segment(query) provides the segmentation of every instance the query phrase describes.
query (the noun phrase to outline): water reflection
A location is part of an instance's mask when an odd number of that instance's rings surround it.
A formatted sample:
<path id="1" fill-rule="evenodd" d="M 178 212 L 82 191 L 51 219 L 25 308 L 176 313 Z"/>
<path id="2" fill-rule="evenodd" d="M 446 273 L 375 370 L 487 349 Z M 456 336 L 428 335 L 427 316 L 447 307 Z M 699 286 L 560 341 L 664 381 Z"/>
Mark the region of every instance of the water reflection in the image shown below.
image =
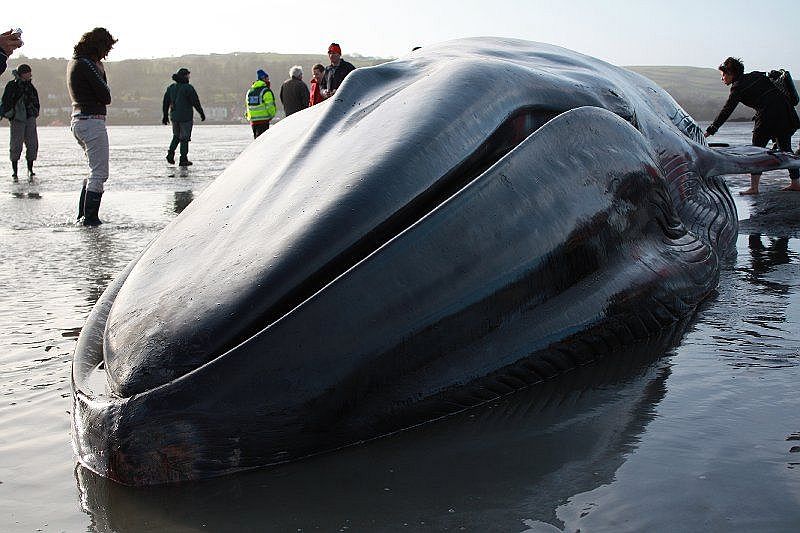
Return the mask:
<path id="1" fill-rule="evenodd" d="M 708 333 L 715 343 L 715 355 L 726 359 L 735 368 L 782 368 L 796 366 L 800 360 L 800 355 L 797 350 L 796 333 L 798 329 L 797 296 L 797 276 L 800 266 L 797 248 L 797 240 L 787 236 L 791 228 L 784 226 L 776 226 L 776 233 L 766 234 L 753 230 L 748 234 L 740 234 L 738 242 L 738 259 L 731 276 L 724 273 L 721 277 L 717 302 L 706 310 L 703 321 L 708 327 Z"/>
<path id="2" fill-rule="evenodd" d="M 61 332 L 61 336 L 65 338 L 77 339 L 82 329 L 82 327 L 73 327 L 75 328 L 70 328 L 65 330 Z"/>
<path id="3" fill-rule="evenodd" d="M 262 531 L 335 530 L 456 529 L 463 526 L 476 531 L 521 530 L 530 519 L 560 525 L 555 509 L 572 496 L 612 482 L 616 472 L 639 441 L 664 396 L 671 368 L 663 354 L 673 343 L 673 337 L 663 337 L 551 381 L 453 417 L 372 442 L 290 464 L 211 480 L 163 487 L 125 488 L 78 467 L 76 475 L 82 508 L 92 516 L 93 531 L 104 532 L 180 530 L 237 531 L 257 529 Z"/>
<path id="4" fill-rule="evenodd" d="M 179 166 L 170 170 L 168 177 L 173 178 L 177 177 L 182 178 L 189 177 L 190 173 L 189 167 L 183 166 Z"/>
<path id="5" fill-rule="evenodd" d="M 748 281 L 754 284 L 762 286 L 778 294 L 785 294 L 791 289 L 788 284 L 766 279 L 764 275 L 769 273 L 777 266 L 791 263 L 795 254 L 789 252 L 789 237 L 766 237 L 767 244 L 765 247 L 764 238 L 760 233 L 753 233 L 748 236 L 748 247 L 750 254 L 750 261 L 751 267 L 749 271 Z"/>
<path id="6" fill-rule="evenodd" d="M 117 249 L 114 242 L 114 234 L 101 226 L 96 228 L 85 228 L 80 234 L 80 241 L 81 247 L 74 261 L 84 270 L 83 275 L 87 283 L 83 289 L 86 291 L 85 299 L 92 307 L 112 280 L 119 266 L 119 260 L 116 253 Z"/>
<path id="7" fill-rule="evenodd" d="M 180 214 L 194 199 L 193 190 L 187 190 L 185 191 L 175 191 L 174 196 L 173 209 L 176 214 Z"/>
<path id="8" fill-rule="evenodd" d="M 740 221 L 740 233 L 752 234 L 757 233 L 774 236 L 796 237 L 800 236 L 800 195 L 792 193 L 787 193 L 776 190 L 768 190 L 755 197 L 749 197 L 745 200 L 738 199 L 739 204 L 746 208 L 738 211 L 749 211 L 749 218 Z"/>

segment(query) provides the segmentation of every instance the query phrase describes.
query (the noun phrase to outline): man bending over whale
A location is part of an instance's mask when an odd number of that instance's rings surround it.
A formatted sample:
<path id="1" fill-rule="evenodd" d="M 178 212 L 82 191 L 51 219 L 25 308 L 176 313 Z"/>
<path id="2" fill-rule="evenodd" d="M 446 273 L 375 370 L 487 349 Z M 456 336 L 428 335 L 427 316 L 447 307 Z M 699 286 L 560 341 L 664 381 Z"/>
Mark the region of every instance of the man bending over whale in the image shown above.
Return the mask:
<path id="1" fill-rule="evenodd" d="M 765 147 L 770 140 L 775 139 L 781 151 L 791 151 L 791 137 L 800 126 L 800 120 L 795 110 L 767 76 L 765 73 L 756 71 L 744 73 L 744 66 L 740 59 L 729 57 L 718 68 L 723 83 L 730 87 L 730 94 L 723 108 L 705 133 L 706 137 L 714 135 L 740 102 L 756 110 L 754 129 L 752 133 L 752 142 L 754 146 Z M 789 173 L 791 181 L 790 185 L 782 189 L 786 191 L 800 191 L 800 170 L 790 168 Z M 759 192 L 760 173 L 752 173 L 751 178 L 751 187 L 739 193 L 743 195 L 753 195 Z"/>

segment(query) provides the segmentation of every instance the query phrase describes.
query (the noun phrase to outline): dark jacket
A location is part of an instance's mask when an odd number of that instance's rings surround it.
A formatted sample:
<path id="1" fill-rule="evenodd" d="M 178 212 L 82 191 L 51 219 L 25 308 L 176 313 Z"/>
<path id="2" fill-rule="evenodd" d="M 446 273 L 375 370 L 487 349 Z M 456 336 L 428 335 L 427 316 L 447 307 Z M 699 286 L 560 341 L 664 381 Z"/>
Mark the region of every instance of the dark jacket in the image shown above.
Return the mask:
<path id="1" fill-rule="evenodd" d="M 321 89 L 326 89 L 330 91 L 338 89 L 341 84 L 347 75 L 356 68 L 350 63 L 342 59 L 338 66 L 329 65 L 325 69 L 323 77 L 320 84 Z"/>
<path id="2" fill-rule="evenodd" d="M 202 120 L 205 120 L 205 114 L 201 105 L 196 91 L 192 85 L 188 82 L 188 78 L 177 74 L 173 74 L 172 78 L 175 82 L 166 89 L 163 100 L 162 109 L 164 118 L 169 112 L 169 118 L 174 122 L 187 122 L 193 120 L 193 108 L 197 110 Z"/>
<path id="3" fill-rule="evenodd" d="M 6 71 L 7 65 L 7 57 L 8 57 L 2 49 L 0 49 L 0 74 L 1 74 Z"/>
<path id="4" fill-rule="evenodd" d="M 310 95 L 307 85 L 300 79 L 292 77 L 284 81 L 280 89 L 280 99 L 284 108 L 286 116 L 290 115 L 308 107 Z"/>
<path id="5" fill-rule="evenodd" d="M 6 112 L 14 108 L 18 100 L 22 97 L 25 107 L 27 117 L 38 117 L 40 112 L 40 104 L 37 90 L 31 81 L 25 81 L 16 76 L 16 71 L 14 71 L 15 75 L 15 79 L 8 82 L 5 88 L 0 105 L 0 116 L 4 116 Z"/>
<path id="6" fill-rule="evenodd" d="M 111 104 L 111 95 L 106 76 L 104 72 L 97 68 L 94 61 L 85 57 L 77 57 L 70 61 L 67 71 L 67 84 L 73 107 L 73 116 L 78 114 L 89 115 L 106 115 L 106 106 Z"/>
<path id="7" fill-rule="evenodd" d="M 755 109 L 756 113 L 753 118 L 755 122 L 753 131 L 770 137 L 790 134 L 800 128 L 800 120 L 795 110 L 778 90 L 770 79 L 762 72 L 754 71 L 742 75 L 733 82 L 730 87 L 730 94 L 721 111 L 706 131 L 710 134 L 714 134 L 729 117 L 739 103 Z"/>

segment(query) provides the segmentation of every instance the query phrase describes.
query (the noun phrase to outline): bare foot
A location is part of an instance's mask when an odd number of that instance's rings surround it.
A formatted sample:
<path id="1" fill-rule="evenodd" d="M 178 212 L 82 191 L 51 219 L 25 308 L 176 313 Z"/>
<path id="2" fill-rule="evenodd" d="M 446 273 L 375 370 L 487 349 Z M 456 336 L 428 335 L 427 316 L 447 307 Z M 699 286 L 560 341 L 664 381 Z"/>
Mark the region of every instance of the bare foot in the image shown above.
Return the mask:
<path id="1" fill-rule="evenodd" d="M 759 193 L 758 189 L 754 189 L 751 187 L 746 190 L 742 191 L 739 192 L 739 195 L 755 195 L 759 194 Z"/>
<path id="2" fill-rule="evenodd" d="M 800 183 L 797 183 L 793 181 L 790 185 L 781 189 L 783 191 L 795 191 L 800 192 Z"/>

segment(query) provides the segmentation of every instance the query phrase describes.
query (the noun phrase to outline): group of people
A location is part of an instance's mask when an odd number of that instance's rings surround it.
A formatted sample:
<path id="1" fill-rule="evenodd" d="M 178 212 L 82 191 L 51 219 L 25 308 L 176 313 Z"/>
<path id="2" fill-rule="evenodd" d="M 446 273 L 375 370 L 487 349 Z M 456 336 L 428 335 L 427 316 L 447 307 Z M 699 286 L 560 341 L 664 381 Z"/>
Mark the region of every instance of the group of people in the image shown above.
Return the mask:
<path id="1" fill-rule="evenodd" d="M 333 96 L 347 75 L 356 68 L 342 57 L 342 51 L 339 43 L 330 43 L 327 52 L 331 64 L 326 67 L 321 64 L 315 64 L 312 68 L 312 78 L 309 87 L 303 79 L 303 68 L 297 64 L 289 69 L 289 77 L 280 86 L 279 97 L 287 117 Z M 258 69 L 256 79 L 248 91 L 246 97 L 246 118 L 250 122 L 255 139 L 267 130 L 276 113 L 276 105 L 268 74 L 262 69 Z"/>
<path id="2" fill-rule="evenodd" d="M 87 157 L 90 173 L 83 181 L 78 204 L 78 219 L 84 226 L 100 225 L 99 212 L 105 183 L 109 175 L 109 144 L 105 119 L 111 95 L 103 63 L 117 41 L 106 28 L 98 27 L 82 35 L 74 50 L 67 69 L 67 84 L 72 103 L 70 130 Z M 36 123 L 40 108 L 38 94 L 32 83 L 32 73 L 30 65 L 22 64 L 12 71 L 14 78 L 6 86 L 0 107 L 0 115 L 11 122 L 10 151 L 14 182 L 18 182 L 18 162 L 25 145 L 29 182 L 33 183 L 35 175 L 33 166 L 38 150 Z M 290 69 L 289 78 L 282 84 L 279 95 L 287 116 L 332 97 L 345 78 L 356 67 L 341 58 L 341 47 L 332 42 L 327 51 L 331 62 L 328 67 L 318 64 L 313 67 L 314 74 L 310 90 L 303 80 L 302 66 L 294 66 Z M 166 160 L 173 165 L 177 149 L 180 167 L 192 165 L 188 158 L 189 144 L 193 127 L 194 110 L 204 122 L 206 117 L 197 93 L 189 81 L 191 72 L 186 68 L 181 68 L 172 76 L 173 82 L 165 91 L 162 106 L 164 126 L 171 123 L 173 136 L 167 151 Z M 246 117 L 252 127 L 254 139 L 267 130 L 276 113 L 275 100 L 266 71 L 258 69 L 255 81 L 246 94 Z M 23 44 L 20 30 L 11 30 L 0 33 L 0 75 L 6 70 L 8 57 Z"/>
<path id="3" fill-rule="evenodd" d="M 70 128 L 75 138 L 86 154 L 90 169 L 89 177 L 83 180 L 78 207 L 78 218 L 84 225 L 95 226 L 101 223 L 98 214 L 105 183 L 109 174 L 109 145 L 105 122 L 106 108 L 111 102 L 111 95 L 102 61 L 106 57 L 117 41 L 105 28 L 96 28 L 84 34 L 74 48 L 73 57 L 68 66 L 67 85 L 73 104 L 73 109 Z M 10 120 L 10 155 L 14 182 L 18 182 L 18 162 L 25 144 L 29 183 L 33 183 L 35 175 L 33 166 L 38 150 L 38 137 L 36 131 L 36 121 L 40 108 L 38 94 L 32 83 L 32 71 L 30 65 L 22 64 L 12 71 L 13 79 L 6 85 L 0 105 L 0 117 Z M 6 70 L 8 57 L 23 44 L 20 30 L 10 30 L 0 33 L 0 75 Z"/>
<path id="4" fill-rule="evenodd" d="M 105 183 L 109 175 L 109 145 L 105 119 L 107 106 L 112 102 L 103 62 L 117 41 L 105 28 L 98 27 L 82 35 L 74 50 L 67 72 L 67 85 L 72 102 L 71 131 L 87 157 L 90 169 L 89 176 L 83 180 L 78 207 L 78 220 L 89 227 L 100 224 L 99 211 Z M 800 127 L 800 120 L 793 106 L 764 72 L 745 72 L 741 60 L 729 56 L 718 68 L 723 83 L 730 87 L 730 94 L 724 106 L 705 133 L 706 137 L 714 135 L 730 116 L 739 103 L 755 109 L 752 145 L 763 147 L 773 140 L 781 151 L 791 151 L 791 137 Z M 18 181 L 18 164 L 24 144 L 29 181 L 33 182 L 35 175 L 33 166 L 38 150 L 36 123 L 40 108 L 38 94 L 32 83 L 31 66 L 22 64 L 12 71 L 13 78 L 6 86 L 0 106 L 0 118 L 6 117 L 11 123 L 10 152 L 14 182 Z M 281 85 L 279 96 L 287 116 L 319 103 L 334 95 L 346 77 L 356 67 L 343 59 L 340 45 L 332 42 L 327 50 L 330 66 L 313 65 L 310 87 L 304 82 L 302 66 L 291 66 L 288 78 Z M 206 117 L 195 89 L 189 82 L 191 71 L 181 67 L 172 77 L 174 82 L 167 88 L 163 100 L 163 124 L 172 123 L 173 136 L 165 157 L 170 164 L 175 164 L 175 151 L 179 148 L 179 166 L 189 166 L 188 153 L 195 109 L 203 122 Z M 260 68 L 256 74 L 256 80 L 246 92 L 246 117 L 256 138 L 267 130 L 276 113 L 276 104 L 267 72 Z M 6 70 L 8 56 L 23 45 L 19 29 L 0 32 L 0 75 Z M 800 191 L 800 170 L 790 169 L 790 185 L 782 190 Z M 751 187 L 739 194 L 758 194 L 761 174 L 755 172 L 751 177 Z"/>
<path id="5" fill-rule="evenodd" d="M 341 46 L 337 43 L 331 43 L 328 48 L 330 63 L 328 67 L 318 64 L 314 65 L 312 69 L 313 75 L 310 89 L 303 79 L 303 68 L 296 64 L 289 69 L 289 77 L 280 86 L 279 97 L 287 117 L 310 106 L 314 105 L 334 95 L 346 76 L 356 68 L 342 57 Z M 187 68 L 180 68 L 172 77 L 174 83 L 167 88 L 163 98 L 163 112 L 162 123 L 166 125 L 172 122 L 173 137 L 167 152 L 166 159 L 170 164 L 175 164 L 175 149 L 180 146 L 179 159 L 179 166 L 188 166 L 193 164 L 188 159 L 188 144 L 191 140 L 191 133 L 193 125 L 193 110 L 197 111 L 203 122 L 206 117 L 196 91 L 189 82 L 190 72 Z M 245 97 L 245 116 L 250 124 L 255 139 L 267 130 L 277 111 L 276 102 L 268 73 L 262 69 L 256 71 L 256 79 L 247 91 Z"/>

